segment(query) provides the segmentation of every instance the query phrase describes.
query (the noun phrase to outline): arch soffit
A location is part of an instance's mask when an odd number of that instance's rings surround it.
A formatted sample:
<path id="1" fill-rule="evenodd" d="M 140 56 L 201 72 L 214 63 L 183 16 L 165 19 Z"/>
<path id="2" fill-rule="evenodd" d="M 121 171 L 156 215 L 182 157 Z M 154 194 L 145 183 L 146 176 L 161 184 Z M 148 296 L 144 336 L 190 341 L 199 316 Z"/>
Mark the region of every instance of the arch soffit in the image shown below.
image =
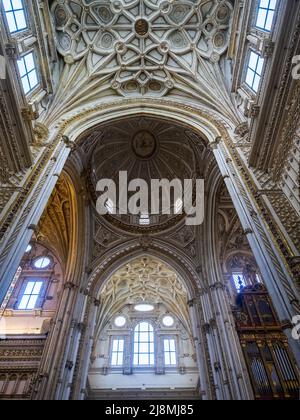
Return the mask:
<path id="1" fill-rule="evenodd" d="M 227 138 L 227 130 L 234 130 L 235 126 L 233 123 L 219 119 L 217 116 L 202 111 L 190 105 L 182 105 L 176 102 L 167 102 L 155 103 L 147 102 L 133 103 L 129 102 L 124 104 L 121 100 L 114 103 L 110 103 L 89 109 L 84 109 L 77 113 L 73 113 L 67 116 L 54 126 L 58 137 L 65 135 L 73 142 L 77 142 L 83 135 L 101 124 L 114 122 L 123 118 L 138 116 L 146 116 L 156 118 L 165 119 L 172 121 L 176 124 L 184 125 L 188 128 L 192 129 L 200 134 L 202 138 L 206 139 L 208 143 L 214 143 L 217 138 L 222 136 Z"/>
<path id="2" fill-rule="evenodd" d="M 143 249 L 143 244 L 141 240 L 131 240 L 125 244 L 121 244 L 97 260 L 94 264 L 94 268 L 89 278 L 87 288 L 94 297 L 98 299 L 104 286 L 113 275 L 117 271 L 123 266 L 134 259 L 141 257 L 151 257 L 161 261 L 178 275 L 187 290 L 189 299 L 195 298 L 199 292 L 203 289 L 204 285 L 192 262 L 188 258 L 185 254 L 173 246 L 165 244 L 158 240 L 152 239 L 151 244 L 147 244 L 147 249 Z"/>

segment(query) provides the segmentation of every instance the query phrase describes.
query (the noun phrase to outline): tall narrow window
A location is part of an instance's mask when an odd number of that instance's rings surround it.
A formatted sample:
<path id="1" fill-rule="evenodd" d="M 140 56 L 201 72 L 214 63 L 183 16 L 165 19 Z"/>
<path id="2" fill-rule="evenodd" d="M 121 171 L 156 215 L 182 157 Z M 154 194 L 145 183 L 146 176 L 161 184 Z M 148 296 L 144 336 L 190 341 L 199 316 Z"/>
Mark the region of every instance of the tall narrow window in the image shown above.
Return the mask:
<path id="1" fill-rule="evenodd" d="M 18 307 L 19 310 L 31 310 L 35 308 L 42 289 L 43 283 L 42 281 L 29 281 L 27 284 L 24 292 Z"/>
<path id="2" fill-rule="evenodd" d="M 177 363 L 175 340 L 176 339 L 164 339 L 164 351 L 165 365 L 168 366 L 175 366 Z"/>
<path id="3" fill-rule="evenodd" d="M 235 286 L 238 292 L 239 291 L 244 287 L 247 285 L 246 284 L 244 277 L 242 273 L 235 273 L 234 275 L 233 273 L 233 278 Z"/>
<path id="4" fill-rule="evenodd" d="M 113 342 L 112 348 L 111 365 L 114 366 L 123 366 L 124 352 L 124 339 L 114 339 Z"/>
<path id="5" fill-rule="evenodd" d="M 259 87 L 260 82 L 264 63 L 264 59 L 258 54 L 252 51 L 251 51 L 249 59 L 246 77 L 246 82 L 249 87 L 255 92 L 257 92 Z"/>
<path id="6" fill-rule="evenodd" d="M 23 86 L 24 92 L 26 94 L 30 93 L 32 91 L 38 86 L 39 82 L 37 72 L 36 64 L 34 54 L 31 52 L 21 58 L 18 62 L 18 66 Z"/>
<path id="7" fill-rule="evenodd" d="M 278 0 L 260 0 L 258 10 L 257 18 L 256 23 L 256 27 L 257 27 L 266 31 L 270 32 L 272 28 L 275 12 L 277 1 Z"/>
<path id="8" fill-rule="evenodd" d="M 27 29 L 28 25 L 27 24 L 24 8 L 23 0 L 3 0 L 3 3 L 6 17 L 10 33 L 15 33 Z"/>
<path id="9" fill-rule="evenodd" d="M 153 328 L 151 324 L 147 322 L 140 322 L 136 327 L 134 333 L 134 366 L 154 366 L 154 332 Z"/>

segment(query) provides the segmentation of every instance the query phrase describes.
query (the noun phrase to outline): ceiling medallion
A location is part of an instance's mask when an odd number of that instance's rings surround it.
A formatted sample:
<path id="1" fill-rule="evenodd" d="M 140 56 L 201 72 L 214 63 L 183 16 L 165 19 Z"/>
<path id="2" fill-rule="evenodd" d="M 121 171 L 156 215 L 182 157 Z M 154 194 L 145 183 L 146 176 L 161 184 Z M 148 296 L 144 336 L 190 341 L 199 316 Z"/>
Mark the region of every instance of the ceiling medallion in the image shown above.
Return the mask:
<path id="1" fill-rule="evenodd" d="M 155 138 L 153 134 L 146 130 L 141 130 L 135 134 L 132 140 L 132 144 L 133 150 L 135 154 L 138 158 L 144 159 L 148 159 L 152 157 L 153 156 L 155 152 L 157 147 L 157 143 Z"/>
<path id="2" fill-rule="evenodd" d="M 148 22 L 144 19 L 140 19 L 136 21 L 135 26 L 135 30 L 137 34 L 141 36 L 145 36 L 148 32 L 149 30 L 149 26 Z"/>

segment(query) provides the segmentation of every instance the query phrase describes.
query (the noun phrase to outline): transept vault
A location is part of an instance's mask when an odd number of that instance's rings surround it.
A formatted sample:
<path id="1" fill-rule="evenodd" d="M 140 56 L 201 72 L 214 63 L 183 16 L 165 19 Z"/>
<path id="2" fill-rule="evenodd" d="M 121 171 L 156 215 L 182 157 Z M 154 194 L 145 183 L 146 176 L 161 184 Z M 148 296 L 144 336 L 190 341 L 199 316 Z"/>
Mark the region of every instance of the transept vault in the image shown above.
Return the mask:
<path id="1" fill-rule="evenodd" d="M 299 80 L 292 77 L 292 58 L 300 54 L 300 4 L 291 0 L 242 2 L 231 0 L 22 0 L 18 11 L 12 2 L 0 2 L 0 57 L 5 57 L 6 73 L 0 85 L 0 399 L 67 400 L 121 400 L 182 399 L 209 400 L 298 399 L 300 350 L 295 319 L 300 319 L 299 178 Z M 107 215 L 97 213 L 97 182 L 103 178 L 119 183 L 120 170 L 127 173 L 128 181 L 140 178 L 150 184 L 152 179 L 204 180 L 204 223 L 194 226 L 186 225 L 187 213 L 175 211 L 183 203 L 172 201 L 170 214 L 115 214 L 111 211 L 118 203 L 108 203 Z"/>

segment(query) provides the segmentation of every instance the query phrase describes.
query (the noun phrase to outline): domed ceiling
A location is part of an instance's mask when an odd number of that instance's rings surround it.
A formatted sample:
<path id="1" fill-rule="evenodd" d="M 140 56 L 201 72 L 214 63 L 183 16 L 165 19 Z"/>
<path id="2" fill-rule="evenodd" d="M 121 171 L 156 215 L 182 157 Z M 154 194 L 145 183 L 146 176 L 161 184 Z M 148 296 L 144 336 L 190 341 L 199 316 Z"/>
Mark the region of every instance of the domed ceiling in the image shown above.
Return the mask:
<path id="1" fill-rule="evenodd" d="M 132 180 L 139 178 L 145 180 L 149 188 L 149 201 L 151 205 L 151 180 L 158 179 L 178 180 L 201 178 L 205 177 L 205 170 L 209 162 L 214 158 L 211 152 L 207 149 L 205 141 L 197 136 L 194 132 L 182 126 L 172 124 L 166 121 L 148 117 L 134 117 L 111 124 L 100 126 L 80 141 L 78 151 L 82 153 L 81 157 L 87 168 L 90 190 L 94 204 L 97 200 L 96 185 L 102 179 L 112 179 L 119 186 L 119 171 L 128 171 L 128 183 Z M 157 226 L 161 228 L 164 224 L 168 226 L 171 219 L 181 220 L 185 215 L 172 214 L 150 215 L 151 222 L 149 227 Z M 125 228 L 134 225 L 139 225 L 139 217 L 128 215 L 108 215 L 107 220 L 117 219 Z M 172 196 L 171 203 L 173 207 L 175 203 Z M 147 226 L 138 226 L 142 229 L 147 229 Z"/>
<path id="2" fill-rule="evenodd" d="M 94 177 L 94 181 L 104 178 L 111 178 L 117 181 L 119 171 L 128 170 L 128 179 L 142 178 L 146 180 L 167 178 L 171 180 L 177 177 L 181 179 L 188 179 L 192 178 L 196 168 L 195 156 L 193 151 L 190 147 L 188 133 L 184 128 L 171 125 L 165 122 L 161 122 L 147 118 L 138 118 L 119 122 L 104 129 L 101 141 L 97 144 L 92 157 L 92 164 Z"/>

